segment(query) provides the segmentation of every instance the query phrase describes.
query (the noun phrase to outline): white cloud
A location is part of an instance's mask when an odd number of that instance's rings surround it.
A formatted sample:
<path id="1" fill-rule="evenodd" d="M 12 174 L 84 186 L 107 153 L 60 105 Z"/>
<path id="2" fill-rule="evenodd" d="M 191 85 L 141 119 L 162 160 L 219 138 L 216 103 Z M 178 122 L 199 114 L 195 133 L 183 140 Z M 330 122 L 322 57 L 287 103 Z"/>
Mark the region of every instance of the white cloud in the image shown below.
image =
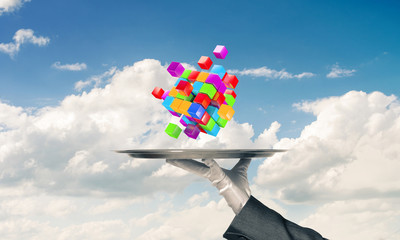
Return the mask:
<path id="1" fill-rule="evenodd" d="M 88 87 L 90 87 L 94 82 L 94 87 L 98 87 L 102 84 L 105 79 L 109 78 L 115 74 L 117 69 L 116 67 L 111 67 L 109 70 L 102 74 L 90 77 L 90 78 L 84 81 L 82 81 L 82 80 L 75 83 L 75 90 L 80 91 L 85 88 Z"/>
<path id="2" fill-rule="evenodd" d="M 310 72 L 305 72 L 298 74 L 293 74 L 288 72 L 284 69 L 283 69 L 279 71 L 272 69 L 265 67 L 267 66 L 262 66 L 264 67 L 256 68 L 239 70 L 233 69 L 235 70 L 228 70 L 229 73 L 234 74 L 250 76 L 255 77 L 264 77 L 268 80 L 269 79 L 289 79 L 296 78 L 300 79 L 305 78 L 309 78 L 314 76 L 316 75 Z"/>
<path id="3" fill-rule="evenodd" d="M 87 65 L 84 63 L 65 64 L 62 64 L 58 61 L 52 64 L 52 66 L 53 68 L 61 70 L 74 71 L 81 71 L 87 69 Z"/>
<path id="4" fill-rule="evenodd" d="M 12 12 L 18 10 L 25 2 L 29 2 L 32 0 L 1 0 L 0 3 L 0 17 L 3 13 L 8 12 Z"/>
<path id="5" fill-rule="evenodd" d="M 392 228 L 378 227 L 385 213 L 381 212 L 379 207 L 366 207 L 355 211 L 354 207 L 343 207 L 360 205 L 371 202 L 378 202 L 390 204 L 392 209 L 399 207 L 392 202 L 400 202 L 400 176 L 397 171 L 400 167 L 400 104 L 395 96 L 387 96 L 379 92 L 369 93 L 351 91 L 340 97 L 331 97 L 312 102 L 305 102 L 294 105 L 299 109 L 316 115 L 316 120 L 304 128 L 299 138 L 290 139 L 283 138 L 273 147 L 290 149 L 288 152 L 276 155 L 268 159 L 259 167 L 256 182 L 259 187 L 273 190 L 276 197 L 286 202 L 303 202 L 325 204 L 316 213 L 303 222 L 309 224 L 329 235 L 325 236 L 334 239 L 367 239 L 378 239 L 388 234 Z M 387 210 L 391 217 L 385 224 L 390 227 L 399 221 L 400 212 Z M 369 216 L 376 216 L 375 220 Z M 353 223 L 357 218 L 357 224 Z"/>
<path id="6" fill-rule="evenodd" d="M 356 71 L 355 69 L 350 69 L 352 70 L 341 68 L 336 62 L 336 64 L 332 66 L 331 70 L 326 76 L 326 77 L 331 78 L 339 78 L 353 76 Z"/>
<path id="7" fill-rule="evenodd" d="M 50 41 L 51 40 L 47 37 L 39 36 L 35 36 L 33 30 L 31 29 L 20 29 L 14 34 L 13 39 L 15 41 L 8 43 L 0 43 L 0 52 L 6 53 L 7 54 L 11 57 L 15 56 L 19 51 L 21 46 L 27 43 L 30 43 L 39 46 L 43 46 L 47 45 Z"/>

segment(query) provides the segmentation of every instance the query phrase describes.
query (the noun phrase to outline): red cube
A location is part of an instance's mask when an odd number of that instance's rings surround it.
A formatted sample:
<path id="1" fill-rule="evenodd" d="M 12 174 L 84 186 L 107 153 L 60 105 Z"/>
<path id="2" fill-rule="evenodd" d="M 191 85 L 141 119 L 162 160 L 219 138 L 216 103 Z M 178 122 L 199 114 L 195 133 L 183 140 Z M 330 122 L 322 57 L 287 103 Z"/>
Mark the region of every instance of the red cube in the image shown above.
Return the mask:
<path id="1" fill-rule="evenodd" d="M 237 96 L 235 92 L 233 91 L 235 90 L 226 90 L 225 93 L 226 94 L 232 95 L 234 99 L 236 99 L 236 95 Z"/>
<path id="2" fill-rule="evenodd" d="M 202 93 L 198 93 L 196 97 L 194 98 L 193 102 L 201 104 L 204 108 L 204 109 L 208 109 L 207 108 L 211 102 L 211 100 L 207 94 Z"/>
<path id="3" fill-rule="evenodd" d="M 199 71 L 193 71 L 189 74 L 188 79 L 188 80 L 192 82 L 192 83 L 196 81 L 197 78 L 200 73 Z"/>
<path id="4" fill-rule="evenodd" d="M 200 124 L 207 125 L 207 124 L 211 117 L 207 112 L 205 112 L 202 117 L 201 119 L 195 119 L 196 122 Z"/>
<path id="5" fill-rule="evenodd" d="M 218 92 L 214 95 L 213 99 L 212 99 L 210 104 L 215 107 L 219 108 L 225 101 L 225 97 L 222 92 Z"/>
<path id="6" fill-rule="evenodd" d="M 234 75 L 226 74 L 222 80 L 228 88 L 230 88 L 234 89 L 238 83 L 238 80 L 236 76 Z"/>
<path id="7" fill-rule="evenodd" d="M 181 95 L 185 96 L 189 96 L 191 93 L 193 89 L 193 87 L 189 82 L 181 80 L 176 87 L 176 89 Z"/>
<path id="8" fill-rule="evenodd" d="M 209 57 L 203 56 L 201 57 L 200 58 L 198 62 L 198 66 L 199 65 L 201 69 L 209 70 L 212 64 L 213 64 L 212 60 Z"/>
<path id="9" fill-rule="evenodd" d="M 162 99 L 163 93 L 164 95 L 164 91 L 163 89 L 159 87 L 155 87 L 153 91 L 152 90 L 152 94 L 155 98 Z"/>
<path id="10" fill-rule="evenodd" d="M 202 133 L 208 134 L 207 133 L 200 125 L 201 124 L 197 124 L 196 127 L 198 127 Z"/>

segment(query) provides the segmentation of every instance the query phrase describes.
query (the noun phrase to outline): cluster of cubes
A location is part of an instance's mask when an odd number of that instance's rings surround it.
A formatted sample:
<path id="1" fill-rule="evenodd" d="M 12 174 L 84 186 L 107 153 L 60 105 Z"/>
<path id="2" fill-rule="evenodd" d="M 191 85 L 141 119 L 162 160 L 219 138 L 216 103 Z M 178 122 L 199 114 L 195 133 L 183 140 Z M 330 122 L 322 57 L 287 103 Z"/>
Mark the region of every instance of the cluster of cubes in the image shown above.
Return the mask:
<path id="1" fill-rule="evenodd" d="M 208 71 L 198 71 L 185 69 L 180 62 L 172 62 L 167 69 L 172 76 L 178 78 L 173 88 L 169 91 L 165 91 L 161 88 L 157 87 L 152 91 L 153 96 L 164 101 L 162 104 L 172 115 L 180 118 L 180 123 L 185 127 L 184 132 L 188 137 L 195 139 L 199 136 L 200 132 L 214 136 L 216 137 L 221 128 L 224 128 L 229 120 L 231 120 L 235 112 L 233 106 L 236 100 L 236 94 L 234 90 L 239 82 L 236 76 L 228 74 L 222 65 L 213 65 L 213 62 L 210 57 L 203 56 L 199 59 L 198 64 L 202 70 L 210 70 Z M 172 137 L 178 138 L 182 130 L 177 124 L 170 123 L 166 128 L 165 132 Z M 225 46 L 217 45 L 213 52 L 216 58 L 220 59 L 224 59 L 228 52 Z"/>

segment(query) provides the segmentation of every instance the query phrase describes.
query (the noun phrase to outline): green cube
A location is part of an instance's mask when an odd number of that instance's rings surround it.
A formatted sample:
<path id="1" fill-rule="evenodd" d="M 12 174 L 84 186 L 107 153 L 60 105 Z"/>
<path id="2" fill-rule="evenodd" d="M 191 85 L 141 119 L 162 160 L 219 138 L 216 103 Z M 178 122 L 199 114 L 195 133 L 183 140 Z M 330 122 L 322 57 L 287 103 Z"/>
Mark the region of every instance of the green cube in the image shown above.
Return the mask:
<path id="1" fill-rule="evenodd" d="M 212 131 L 213 128 L 216 123 L 214 120 L 215 119 L 210 118 L 207 124 L 206 125 L 200 124 L 201 127 L 205 130 Z"/>
<path id="2" fill-rule="evenodd" d="M 188 96 L 181 95 L 179 92 L 176 97 L 176 98 L 191 102 L 193 101 L 194 97 L 194 95 L 192 93 Z"/>
<path id="3" fill-rule="evenodd" d="M 226 120 L 220 117 L 221 118 L 218 118 L 217 122 L 218 126 L 221 126 L 219 127 L 224 128 L 226 125 L 228 121 L 229 120 Z"/>
<path id="4" fill-rule="evenodd" d="M 214 95 L 216 94 L 217 90 L 213 85 L 208 83 L 204 83 L 200 89 L 199 93 L 203 93 L 208 95 L 210 99 L 213 99 Z"/>
<path id="5" fill-rule="evenodd" d="M 228 104 L 226 105 L 233 106 L 236 100 L 235 99 L 232 95 L 228 94 L 224 94 L 226 103 Z"/>
<path id="6" fill-rule="evenodd" d="M 183 78 L 188 79 L 189 76 L 192 71 L 193 70 L 184 70 L 183 74 L 179 77 Z"/>
<path id="7" fill-rule="evenodd" d="M 177 139 L 179 136 L 182 130 L 178 125 L 171 123 L 170 122 L 165 130 L 166 133 L 170 136 Z"/>

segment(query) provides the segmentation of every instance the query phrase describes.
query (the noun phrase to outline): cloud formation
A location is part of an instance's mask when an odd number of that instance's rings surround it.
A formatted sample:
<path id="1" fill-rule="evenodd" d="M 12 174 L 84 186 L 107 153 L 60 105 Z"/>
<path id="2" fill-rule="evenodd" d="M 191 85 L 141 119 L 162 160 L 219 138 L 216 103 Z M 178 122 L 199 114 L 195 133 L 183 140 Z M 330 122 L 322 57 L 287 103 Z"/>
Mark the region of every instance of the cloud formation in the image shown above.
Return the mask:
<path id="1" fill-rule="evenodd" d="M 331 71 L 325 76 L 328 78 L 337 78 L 348 77 L 353 76 L 356 71 L 355 69 L 347 69 L 341 68 L 336 62 L 336 64 L 332 66 Z"/>
<path id="2" fill-rule="evenodd" d="M 267 66 L 262 66 L 264 67 L 239 70 L 234 69 L 232 70 L 228 70 L 229 73 L 254 77 L 264 77 L 268 80 L 273 79 L 289 79 L 298 78 L 296 79 L 309 78 L 314 76 L 316 75 L 310 72 L 305 72 L 298 74 L 293 74 L 288 72 L 284 69 L 283 69 L 279 71 L 272 69 L 265 67 Z"/>
<path id="3" fill-rule="evenodd" d="M 59 70 L 76 71 L 81 71 L 87 69 L 87 65 L 84 63 L 65 64 L 62 64 L 58 61 L 54 63 L 53 62 L 52 67 Z"/>
<path id="4" fill-rule="evenodd" d="M 29 2 L 32 0 L 4 0 L 0 1 L 0 16 L 4 13 L 8 12 L 12 12 L 17 10 L 22 7 L 22 6 L 25 2 Z"/>
<path id="5" fill-rule="evenodd" d="M 47 37 L 39 36 L 35 36 L 33 30 L 31 29 L 20 29 L 14 34 L 13 38 L 13 42 L 7 43 L 0 43 L 0 52 L 6 53 L 7 54 L 11 57 L 15 56 L 20 50 L 21 46 L 25 44 L 30 43 L 41 47 L 47 45 L 50 41 L 51 40 Z"/>

